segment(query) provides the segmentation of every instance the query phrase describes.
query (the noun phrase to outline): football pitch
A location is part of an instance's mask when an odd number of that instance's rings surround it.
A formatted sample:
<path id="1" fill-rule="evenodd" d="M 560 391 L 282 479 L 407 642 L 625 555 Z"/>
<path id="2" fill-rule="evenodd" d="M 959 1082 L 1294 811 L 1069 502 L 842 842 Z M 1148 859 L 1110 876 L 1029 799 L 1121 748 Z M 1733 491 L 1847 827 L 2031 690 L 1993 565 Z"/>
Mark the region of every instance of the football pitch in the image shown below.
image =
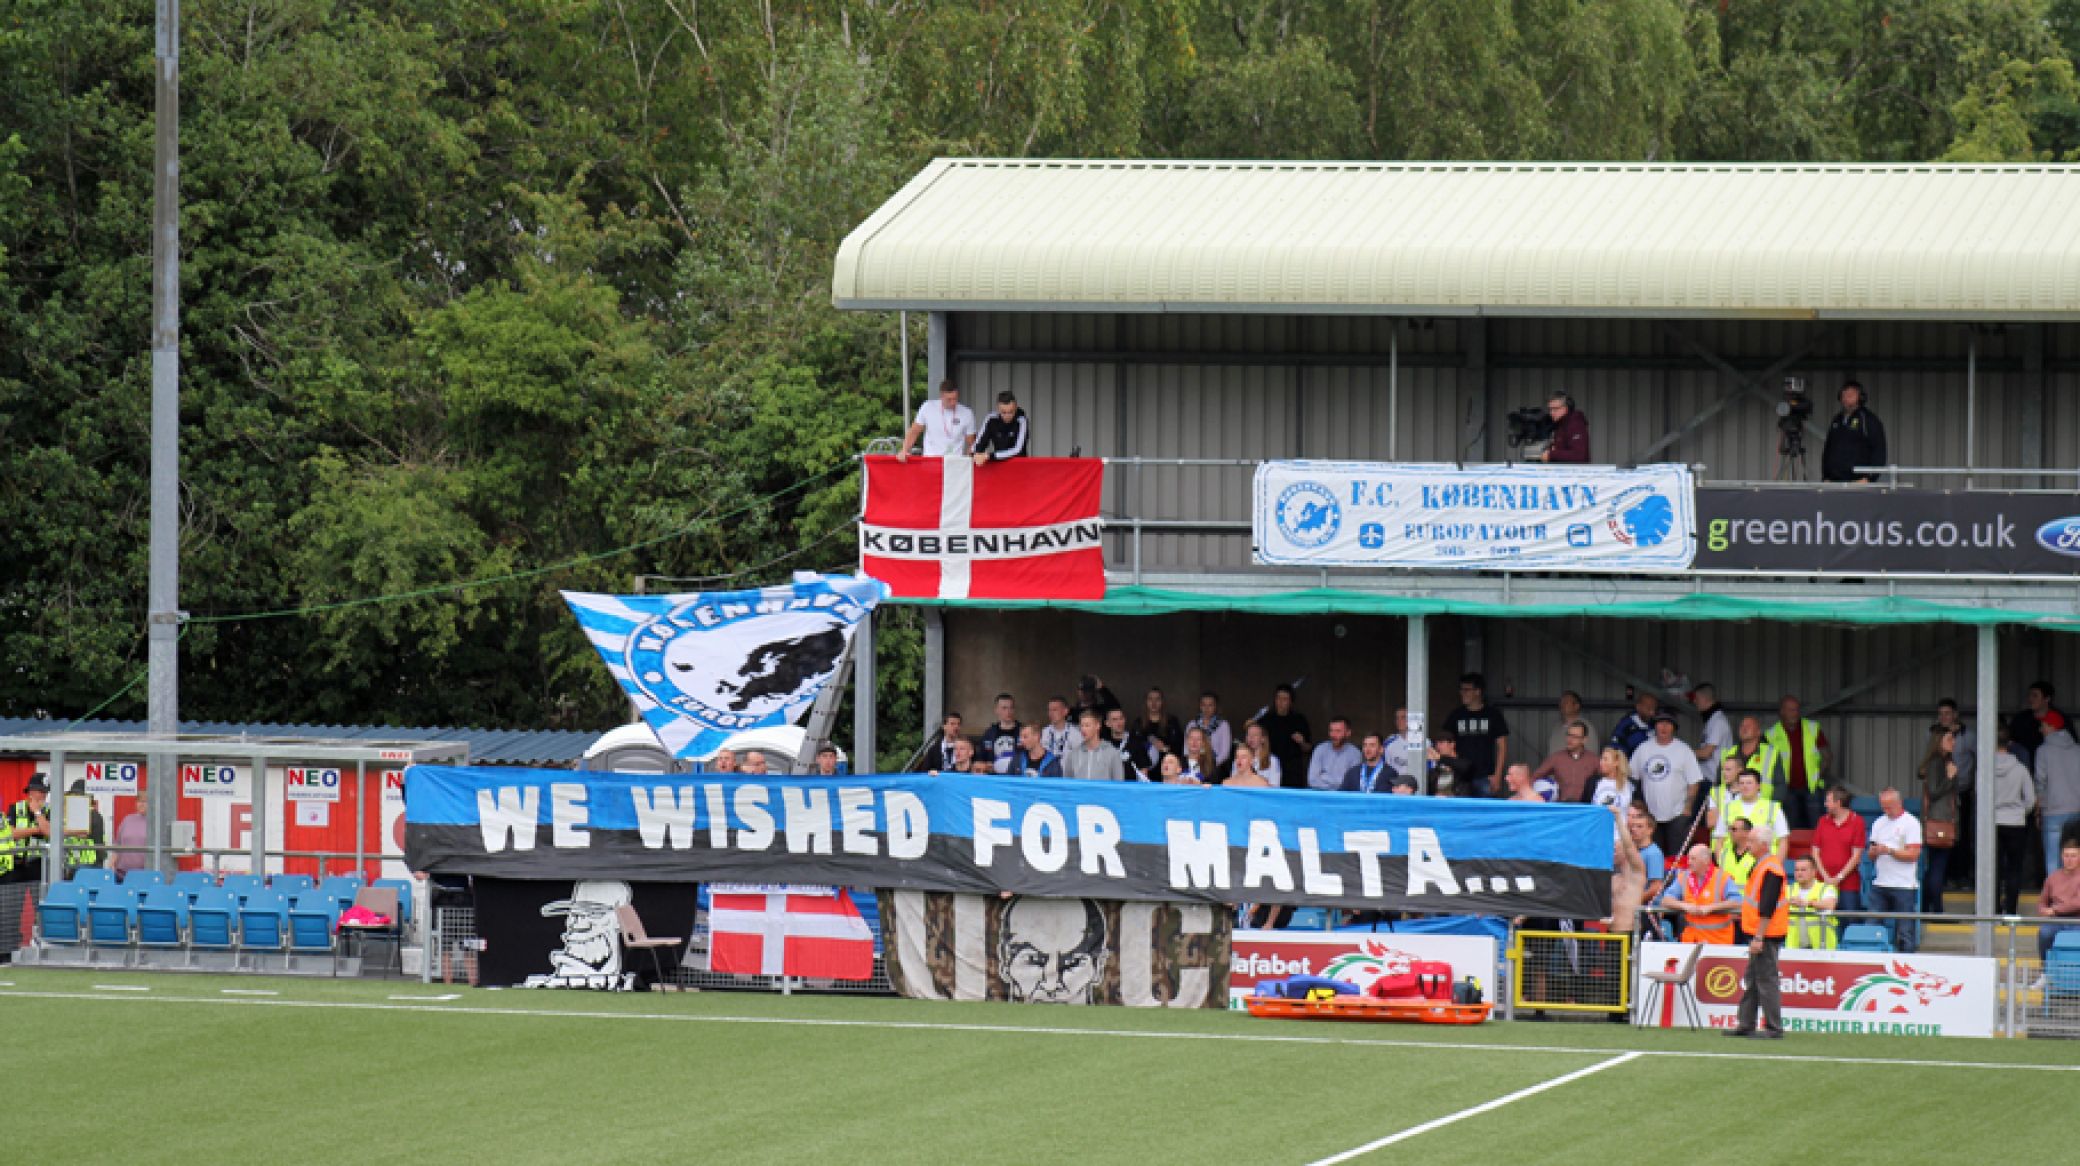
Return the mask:
<path id="1" fill-rule="evenodd" d="M 1255 1020 L 1244 1015 L 719 993 L 614 996 L 274 978 L 0 969 L 0 1029 L 10 1034 L 14 1161 L 623 1163 L 636 1161 L 1048 1163 L 1607 1162 L 1642 1157 L 1719 1162 L 1744 1143 L 1773 1160 L 1805 1146 L 1829 1162 L 1920 1161 L 1964 1147 L 1981 1162 L 2056 1162 L 2071 1152 L 2080 1042 L 1812 1036 L 1763 1043 L 1598 1023 L 1490 1024 L 1470 1029 Z"/>

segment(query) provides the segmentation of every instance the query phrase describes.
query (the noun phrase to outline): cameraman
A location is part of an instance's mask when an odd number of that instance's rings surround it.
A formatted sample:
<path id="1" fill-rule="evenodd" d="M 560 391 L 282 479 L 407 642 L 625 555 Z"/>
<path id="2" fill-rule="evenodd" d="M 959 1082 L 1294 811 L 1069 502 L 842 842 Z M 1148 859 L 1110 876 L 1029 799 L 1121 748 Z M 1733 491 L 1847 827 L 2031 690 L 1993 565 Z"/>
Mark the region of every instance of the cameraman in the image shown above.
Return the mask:
<path id="1" fill-rule="evenodd" d="M 1866 407 L 1867 395 L 1860 382 L 1851 379 L 1843 385 L 1839 393 L 1841 411 L 1831 421 L 1823 449 L 1821 470 L 1823 481 L 1837 483 L 1872 482 L 1872 475 L 1856 473 L 1857 466 L 1880 466 L 1888 464 L 1887 438 L 1880 419 Z"/>
<path id="2" fill-rule="evenodd" d="M 1542 456 L 1544 462 L 1552 464 L 1586 464 L 1591 460 L 1588 423 L 1585 415 L 1573 407 L 1571 398 L 1562 392 L 1548 397 L 1546 408 L 1554 426 L 1549 446 Z"/>

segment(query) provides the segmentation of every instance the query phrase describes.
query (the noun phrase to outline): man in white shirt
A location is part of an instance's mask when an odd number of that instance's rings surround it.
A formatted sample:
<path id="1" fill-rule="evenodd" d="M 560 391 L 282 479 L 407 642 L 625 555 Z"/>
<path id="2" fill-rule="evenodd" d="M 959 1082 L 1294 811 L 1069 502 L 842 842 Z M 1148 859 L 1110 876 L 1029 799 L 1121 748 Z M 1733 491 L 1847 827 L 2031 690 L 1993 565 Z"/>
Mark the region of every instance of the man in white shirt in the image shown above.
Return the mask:
<path id="1" fill-rule="evenodd" d="M 1702 770 L 1708 770 L 1718 765 L 1718 758 L 1736 743 L 1730 723 L 1722 707 L 1718 702 L 1714 684 L 1699 684 L 1693 691 L 1693 698 L 1703 722 L 1701 741 L 1695 752 Z"/>
<path id="2" fill-rule="evenodd" d="M 973 411 L 961 404 L 958 387 L 950 379 L 941 382 L 938 401 L 927 401 L 921 405 L 897 455 L 899 461 L 907 461 L 913 444 L 922 439 L 922 455 L 928 457 L 966 456 L 971 453 L 977 429 Z"/>
<path id="3" fill-rule="evenodd" d="M 1317 745 L 1311 757 L 1307 777 L 1308 789 L 1333 791 L 1342 788 L 1345 775 L 1360 761 L 1360 751 L 1350 744 L 1350 727 L 1346 718 L 1338 716 L 1329 721 L 1328 740 Z"/>
<path id="4" fill-rule="evenodd" d="M 1654 736 L 1636 748 L 1630 759 L 1632 776 L 1647 807 L 1656 821 L 1655 840 L 1665 853 L 1685 853 L 1687 837 L 1703 777 L 1694 750 L 1675 736 L 1676 721 L 1672 714 L 1660 711 L 1653 719 Z"/>
<path id="5" fill-rule="evenodd" d="M 1226 766 L 1232 753 L 1234 733 L 1229 723 L 1218 712 L 1219 698 L 1213 691 L 1205 691 L 1200 695 L 1198 703 L 1199 715 L 1188 724 L 1187 728 L 1198 727 L 1205 733 L 1217 764 Z"/>
<path id="6" fill-rule="evenodd" d="M 1905 811 L 1903 800 L 1897 788 L 1887 788 L 1880 795 L 1882 814 L 1869 828 L 1868 852 L 1875 866 L 1875 877 L 1866 897 L 1866 905 L 1871 911 L 1910 913 L 1918 910 L 1918 862 L 1924 840 L 1920 821 Z M 1893 951 L 1903 953 L 1918 951 L 1918 923 L 1913 919 L 1880 920 L 1891 931 Z"/>
<path id="7" fill-rule="evenodd" d="M 1412 777 L 1416 774 L 1416 759 L 1411 758 L 1408 725 L 1408 710 L 1403 706 L 1395 710 L 1395 727 L 1393 735 L 1383 742 L 1383 755 L 1389 769 L 1396 775 Z"/>

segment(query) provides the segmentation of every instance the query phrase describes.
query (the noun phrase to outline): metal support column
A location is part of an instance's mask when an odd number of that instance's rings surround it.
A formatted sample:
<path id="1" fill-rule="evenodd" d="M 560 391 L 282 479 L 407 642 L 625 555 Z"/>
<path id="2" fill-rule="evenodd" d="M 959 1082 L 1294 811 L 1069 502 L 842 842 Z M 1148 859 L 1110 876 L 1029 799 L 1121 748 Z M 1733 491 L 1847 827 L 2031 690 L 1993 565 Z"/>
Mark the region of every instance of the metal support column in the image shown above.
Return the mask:
<path id="1" fill-rule="evenodd" d="M 367 781 L 366 760 L 356 761 L 355 855 L 354 873 L 372 883 L 374 879 L 367 879 L 365 852 L 366 822 Z M 379 878 L 381 873 L 379 868 L 377 872 Z"/>
<path id="2" fill-rule="evenodd" d="M 268 757 L 256 757 L 252 767 L 252 815 L 250 845 L 251 873 L 262 877 L 266 875 L 266 849 L 267 833 L 266 826 L 268 806 L 267 789 Z"/>
<path id="3" fill-rule="evenodd" d="M 155 137 L 152 236 L 152 295 L 148 558 L 148 730 L 153 738 L 172 738 L 178 731 L 179 407 L 179 209 L 178 197 L 179 57 L 179 0 L 155 0 Z M 147 800 L 151 866 L 160 870 L 177 803 L 172 790 L 158 775 L 176 773 L 176 758 L 164 753 L 149 757 L 149 773 L 154 777 Z"/>
<path id="4" fill-rule="evenodd" d="M 851 769 L 855 774 L 870 774 L 879 772 L 876 732 L 877 726 L 876 656 L 874 649 L 874 615 L 871 611 L 856 626 L 853 654 L 854 709 L 855 715 Z"/>
<path id="5" fill-rule="evenodd" d="M 1398 335 L 1400 320 L 1390 321 L 1390 336 L 1387 435 L 1387 460 L 1398 461 Z"/>
<path id="6" fill-rule="evenodd" d="M 1976 361 L 1978 348 L 1976 331 L 1968 327 L 1966 427 L 1965 469 L 1975 469 L 1978 463 L 1977 452 L 1977 430 L 1978 398 L 1976 372 Z M 1965 479 L 1965 485 L 1968 490 L 1974 487 L 1974 478 L 1968 474 Z"/>
<path id="7" fill-rule="evenodd" d="M 46 887 L 62 880 L 65 876 L 63 841 L 64 835 L 69 826 L 66 817 L 66 754 L 62 751 L 52 751 L 49 760 L 49 782 L 55 791 L 47 802 L 50 828 L 46 843 L 46 853 L 43 882 Z M 91 829 L 91 816 L 84 825 Z M 105 845 L 101 849 L 105 855 Z"/>
<path id="8" fill-rule="evenodd" d="M 911 376 L 909 338 L 907 320 L 908 311 L 900 311 L 899 316 L 899 343 L 901 370 L 902 404 L 901 423 L 906 429 L 914 414 L 911 401 Z"/>
<path id="9" fill-rule="evenodd" d="M 924 610 L 925 653 L 922 701 L 924 719 L 923 740 L 930 740 L 936 735 L 943 718 L 946 705 L 945 696 L 946 642 L 943 610 L 933 607 Z"/>
<path id="10" fill-rule="evenodd" d="M 1974 913 L 1983 917 L 1995 913 L 1995 783 L 1992 778 L 1996 738 L 2000 715 L 1998 704 L 1998 627 L 1988 625 L 1978 628 L 1978 666 L 1974 734 L 1976 746 L 1974 855 Z M 1980 923 L 1974 925 L 1974 953 L 1984 958 L 1993 954 L 1992 924 Z"/>
<path id="11" fill-rule="evenodd" d="M 1407 624 L 1405 703 L 1408 713 L 1411 736 L 1419 739 L 1411 745 L 1428 741 L 1427 695 L 1429 690 L 1427 616 L 1416 614 L 1408 617 Z M 1427 766 L 1420 751 L 1412 749 L 1411 763 L 1414 767 L 1419 793 L 1428 794 Z"/>
<path id="12" fill-rule="evenodd" d="M 939 392 L 939 388 L 952 374 L 948 357 L 949 339 L 948 314 L 942 311 L 932 311 L 928 315 L 927 361 L 928 367 L 926 393 L 927 399 Z"/>

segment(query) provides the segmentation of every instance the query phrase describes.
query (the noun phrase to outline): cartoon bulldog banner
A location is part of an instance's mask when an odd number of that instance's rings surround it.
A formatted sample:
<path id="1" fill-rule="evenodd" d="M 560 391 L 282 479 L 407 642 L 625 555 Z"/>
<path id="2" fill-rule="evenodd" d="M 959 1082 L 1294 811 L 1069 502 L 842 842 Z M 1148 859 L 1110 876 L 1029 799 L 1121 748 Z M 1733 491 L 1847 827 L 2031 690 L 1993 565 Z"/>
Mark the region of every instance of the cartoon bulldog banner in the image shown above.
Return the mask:
<path id="1" fill-rule="evenodd" d="M 1378 909 L 1596 918 L 1609 914 L 1612 823 L 1608 811 L 1597 806 L 1372 796 L 1299 790 L 1210 788 L 1011 777 L 897 775 L 837 779 L 596 773 L 481 767 L 413 766 L 406 775 L 406 857 L 413 870 L 511 878 L 806 883 L 893 889 L 1128 900 L 1331 905 Z"/>
<path id="2" fill-rule="evenodd" d="M 1094 900 L 889 892 L 880 897 L 887 971 L 892 987 L 901 995 L 919 999 L 1198 1008 L 1226 1007 L 1231 916 L 1229 911 L 1202 904 L 1164 904 Z"/>
<path id="3" fill-rule="evenodd" d="M 655 978 L 658 971 L 669 977 L 677 967 L 695 920 L 697 890 L 688 884 L 636 883 L 613 879 L 543 880 L 478 879 L 473 882 L 475 928 L 484 945 L 477 961 L 479 985 L 629 991 Z M 648 953 L 627 953 L 620 941 L 618 909 L 631 906 L 650 936 L 678 938 L 679 946 L 659 949 L 654 967 Z"/>
<path id="4" fill-rule="evenodd" d="M 617 596 L 569 592 L 562 594 L 607 666 L 664 745 L 680 757 L 695 760 L 710 758 L 729 736 L 746 729 L 789 724 L 806 712 L 837 669 L 856 624 L 888 593 L 885 585 L 868 578 L 800 576 L 793 586 L 744 591 L 647 596 Z"/>
<path id="5" fill-rule="evenodd" d="M 1680 572 L 1690 567 L 1696 551 L 1694 486 L 1690 469 L 1681 465 L 1651 465 L 1628 469 L 1598 466 L 1472 465 L 1273 460 L 1259 466 L 1254 479 L 1253 531 L 1256 562 L 1274 565 L 1512 570 L 1589 570 L 1599 572 Z"/>

